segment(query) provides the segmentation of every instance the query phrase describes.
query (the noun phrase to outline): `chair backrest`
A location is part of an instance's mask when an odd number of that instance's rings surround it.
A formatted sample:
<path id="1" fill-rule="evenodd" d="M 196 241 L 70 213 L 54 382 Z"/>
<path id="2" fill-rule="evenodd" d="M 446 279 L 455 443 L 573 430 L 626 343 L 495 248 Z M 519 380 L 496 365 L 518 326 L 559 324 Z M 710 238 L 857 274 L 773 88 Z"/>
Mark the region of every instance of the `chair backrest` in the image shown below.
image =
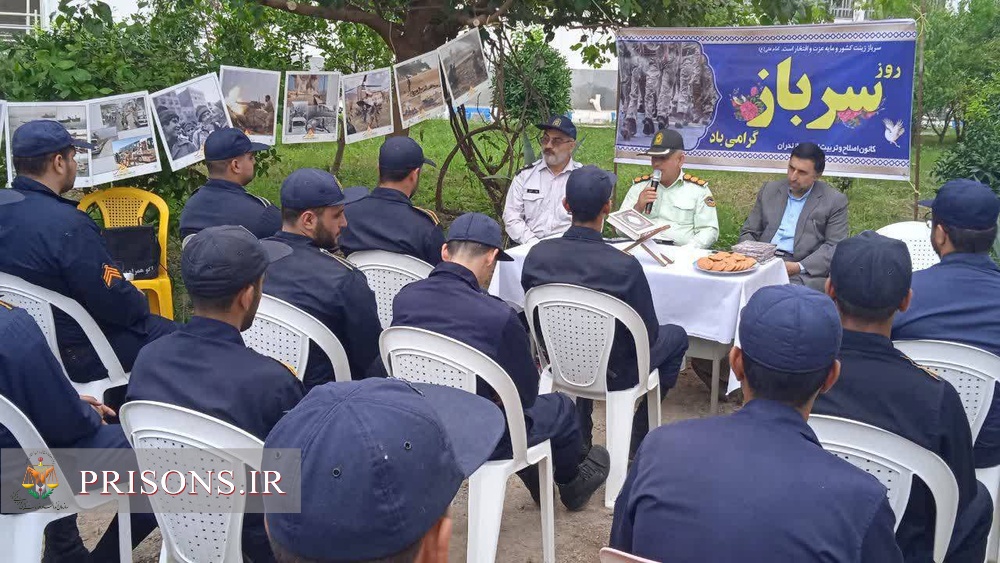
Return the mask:
<path id="1" fill-rule="evenodd" d="M 108 378 L 88 383 L 71 382 L 78 393 L 90 395 L 100 399 L 106 389 L 127 384 L 128 376 L 124 371 L 108 340 L 90 314 L 78 303 L 74 300 L 55 292 L 27 282 L 19 277 L 0 272 L 0 299 L 22 308 L 32 315 L 42 331 L 51 350 L 62 366 L 62 361 L 57 343 L 52 308 L 55 307 L 68 315 L 82 328 L 108 372 Z"/>
<path id="2" fill-rule="evenodd" d="M 272 296 L 263 294 L 254 321 L 250 328 L 241 334 L 248 347 L 260 353 L 278 360 L 292 367 L 299 379 L 303 378 L 307 365 L 310 341 L 315 342 L 331 361 L 336 381 L 351 381 L 350 367 L 345 349 L 334 334 L 315 317 L 287 302 Z"/>
<path id="3" fill-rule="evenodd" d="M 476 394 L 477 376 L 490 386 L 499 397 L 503 406 L 511 439 L 513 458 L 519 464 L 525 463 L 527 446 L 524 416 L 517 389 L 510 377 L 497 363 L 480 351 L 464 343 L 437 333 L 413 327 L 391 327 L 382 332 L 379 340 L 381 357 L 389 376 L 410 381 L 448 386 Z"/>
<path id="4" fill-rule="evenodd" d="M 807 421 L 816 434 L 823 448 L 874 476 L 886 487 L 890 505 L 895 515 L 897 528 L 903 515 L 909 498 L 914 476 L 918 477 L 927 485 L 933 496 L 936 509 L 934 540 L 934 561 L 943 561 L 950 541 L 958 506 L 958 488 L 953 473 L 946 463 L 933 453 L 906 439 L 877 427 L 856 421 L 831 416 L 811 415 Z"/>
<path id="5" fill-rule="evenodd" d="M 640 388 L 645 390 L 650 369 L 648 332 L 639 314 L 623 301 L 595 290 L 567 284 L 547 284 L 532 288 L 525 294 L 525 313 L 529 321 L 532 338 L 541 356 L 543 350 L 549 361 L 555 390 L 561 387 L 573 390 L 604 394 L 606 390 L 608 364 L 616 329 L 616 319 L 628 329 L 635 343 Z"/>
<path id="6" fill-rule="evenodd" d="M 930 370 L 953 385 L 958 392 L 966 412 L 975 441 L 993 402 L 995 386 L 1000 379 L 1000 357 L 975 347 L 959 343 L 929 340 L 915 340 L 911 341 L 894 341 L 894 346 L 918 364 Z"/>
<path id="7" fill-rule="evenodd" d="M 600 550 L 600 563 L 657 563 L 657 562 L 624 552 L 609 547 L 605 547 Z"/>
<path id="8" fill-rule="evenodd" d="M 412 256 L 377 250 L 354 252 L 347 258 L 364 273 L 370 287 L 375 294 L 379 318 L 383 329 L 391 326 L 393 301 L 397 293 L 407 284 L 427 277 L 434 268 L 429 264 Z"/>
<path id="9" fill-rule="evenodd" d="M 141 225 L 148 205 L 153 205 L 158 211 L 159 215 L 158 240 L 160 247 L 160 265 L 166 272 L 167 258 L 167 242 L 169 222 L 169 207 L 163 199 L 154 193 L 135 187 L 114 187 L 93 192 L 83 197 L 78 205 L 78 209 L 87 212 L 91 206 L 96 205 L 100 211 L 104 221 L 105 228 L 111 228 Z"/>
<path id="10" fill-rule="evenodd" d="M 170 470 L 178 470 L 177 449 L 191 449 L 192 453 L 184 465 L 183 471 L 195 471 L 204 476 L 210 472 L 232 471 L 231 481 L 238 490 L 248 490 L 245 467 L 260 471 L 264 443 L 237 427 L 198 412 L 168 404 L 149 401 L 131 401 L 120 408 L 120 419 L 127 438 L 134 448 L 140 469 L 155 471 L 158 476 Z M 179 561 L 205 563 L 241 560 L 241 531 L 246 497 L 242 495 L 178 495 L 158 494 L 149 496 L 167 550 Z M 197 457 L 200 461 L 192 465 L 188 460 Z"/>
<path id="11" fill-rule="evenodd" d="M 931 231 L 926 222 L 918 221 L 907 221 L 888 225 L 878 229 L 877 233 L 887 237 L 903 241 L 909 250 L 913 271 L 922 270 L 939 263 L 940 259 L 932 247 L 930 239 Z"/>

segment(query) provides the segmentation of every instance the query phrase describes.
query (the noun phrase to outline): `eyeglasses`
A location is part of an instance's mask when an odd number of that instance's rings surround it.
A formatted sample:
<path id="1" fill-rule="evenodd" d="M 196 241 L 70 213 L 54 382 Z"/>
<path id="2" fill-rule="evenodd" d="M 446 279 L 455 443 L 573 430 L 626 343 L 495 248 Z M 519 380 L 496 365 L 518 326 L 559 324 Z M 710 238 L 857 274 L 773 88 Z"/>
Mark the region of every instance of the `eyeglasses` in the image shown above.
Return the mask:
<path id="1" fill-rule="evenodd" d="M 573 142 L 573 139 L 563 138 L 558 138 L 552 137 L 547 134 L 544 134 L 538 137 L 539 144 L 544 145 L 551 143 L 552 145 L 557 147 L 569 143 Z"/>

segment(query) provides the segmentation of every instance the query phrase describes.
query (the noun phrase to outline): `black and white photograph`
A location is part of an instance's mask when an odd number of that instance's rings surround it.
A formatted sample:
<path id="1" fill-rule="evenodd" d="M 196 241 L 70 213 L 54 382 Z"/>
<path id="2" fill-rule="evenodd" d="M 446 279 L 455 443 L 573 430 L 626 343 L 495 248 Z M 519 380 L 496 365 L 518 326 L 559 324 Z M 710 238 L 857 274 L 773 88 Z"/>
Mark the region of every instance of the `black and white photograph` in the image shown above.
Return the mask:
<path id="1" fill-rule="evenodd" d="M 282 138 L 283 144 L 318 142 L 334 142 L 338 140 L 338 115 L 341 81 L 340 72 L 294 72 L 286 72 L 284 116 Z"/>
<path id="2" fill-rule="evenodd" d="M 220 83 L 224 97 L 225 107 L 233 127 L 243 130 L 252 141 L 274 146 L 276 136 L 278 99 L 280 88 L 281 72 L 228 66 L 221 66 L 220 71 Z"/>
<path id="3" fill-rule="evenodd" d="M 428 118 L 444 116 L 447 112 L 440 70 L 440 57 L 436 51 L 433 51 L 394 65 L 396 92 L 403 128 L 408 128 Z"/>
<path id="4" fill-rule="evenodd" d="M 232 126 L 225 110 L 220 85 L 217 76 L 213 72 L 152 94 L 154 114 L 161 139 L 165 146 L 171 170 L 176 171 L 204 160 L 203 148 L 205 140 L 213 131 Z"/>
<path id="5" fill-rule="evenodd" d="M 161 168 L 155 143 L 151 147 L 151 160 L 148 154 L 142 158 L 124 158 L 118 150 L 122 147 L 131 147 L 135 144 L 151 139 L 154 135 L 148 93 L 144 91 L 98 99 L 89 102 L 90 141 L 97 146 L 91 153 L 92 182 L 96 185 L 141 175 L 160 172 Z"/>
<path id="6" fill-rule="evenodd" d="M 716 103 L 719 98 L 712 69 L 699 44 L 695 42 L 631 42 L 619 47 L 619 75 L 618 142 L 625 141 L 641 146 L 648 146 L 656 133 L 668 127 L 680 132 L 688 149 L 693 148 L 710 124 Z"/>
<path id="7" fill-rule="evenodd" d="M 349 144 L 358 141 L 389 134 L 394 131 L 391 89 L 391 75 L 389 67 L 372 71 L 343 76 L 344 102 L 345 142 Z"/>
<path id="8" fill-rule="evenodd" d="M 13 181 L 14 172 L 12 167 L 11 140 L 14 133 L 21 125 L 34 120 L 54 120 L 63 125 L 74 139 L 90 143 L 90 134 L 88 123 L 87 102 L 68 102 L 24 103 L 12 102 L 7 104 L 6 146 L 8 185 Z M 77 176 L 74 187 L 79 188 L 92 186 L 90 152 L 82 149 L 77 151 L 75 158 L 77 165 Z"/>
<path id="9" fill-rule="evenodd" d="M 474 96 L 480 89 L 488 86 L 489 78 L 485 56 L 480 36 L 478 30 L 472 30 L 438 48 L 446 82 L 454 106 L 462 105 Z"/>

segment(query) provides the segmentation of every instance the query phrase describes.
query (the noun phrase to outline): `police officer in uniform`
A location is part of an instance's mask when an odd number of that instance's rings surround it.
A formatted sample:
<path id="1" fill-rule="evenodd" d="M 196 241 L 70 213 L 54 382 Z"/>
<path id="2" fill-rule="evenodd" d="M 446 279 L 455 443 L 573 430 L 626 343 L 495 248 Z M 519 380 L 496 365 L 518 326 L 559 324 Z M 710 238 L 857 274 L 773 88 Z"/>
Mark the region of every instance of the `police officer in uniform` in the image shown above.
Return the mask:
<path id="1" fill-rule="evenodd" d="M 172 321 L 150 313 L 147 297 L 120 273 L 107 249 L 99 228 L 89 216 L 76 208 L 77 202 L 60 197 L 73 188 L 77 167 L 74 157 L 78 149 L 88 150 L 94 146 L 73 139 L 63 126 L 55 121 L 41 120 L 25 123 L 14 133 L 11 140 L 12 164 L 17 174 L 12 191 L 0 204 L 0 270 L 75 300 L 93 317 L 113 348 L 124 369 L 129 372 L 141 346 L 177 328 Z M 63 364 L 71 380 L 82 383 L 107 378 L 107 372 L 84 332 L 68 315 L 56 310 L 54 316 L 58 344 Z"/>
<path id="2" fill-rule="evenodd" d="M 582 441 L 572 401 L 564 395 L 556 393 L 538 395 L 539 374 L 531 353 L 528 335 L 518 315 L 503 301 L 485 293 L 482 288 L 493 274 L 497 260 L 512 260 L 501 250 L 502 238 L 499 223 L 481 213 L 468 213 L 457 218 L 450 226 L 447 243 L 441 250 L 443 260 L 426 279 L 407 284 L 397 295 L 393 308 L 393 326 L 409 326 L 425 329 L 462 341 L 487 355 L 503 368 L 517 387 L 526 420 L 528 445 L 533 445 L 550 439 L 552 444 L 554 477 L 563 503 L 569 510 L 581 510 L 607 477 L 610 458 L 605 448 L 596 445 L 581 463 Z M 519 473 L 537 503 L 539 498 L 537 467 Z M 491 459 L 509 459 L 511 455 L 509 435 L 501 441 Z M 492 391 L 482 384 L 478 394 L 496 400 Z"/>
<path id="3" fill-rule="evenodd" d="M 128 400 L 148 400 L 172 404 L 200 412 L 229 423 L 263 440 L 278 420 L 302 398 L 305 390 L 290 367 L 246 347 L 240 333 L 252 325 L 260 299 L 264 273 L 270 262 L 269 256 L 253 234 L 240 226 L 219 226 L 206 228 L 189 239 L 182 253 L 182 275 L 194 309 L 190 322 L 172 334 L 143 349 L 133 369 L 128 389 Z M 262 514 L 247 513 L 244 518 L 243 551 L 255 562 L 273 560 L 264 530 Z"/>
<path id="4" fill-rule="evenodd" d="M 346 225 L 344 207 L 350 201 L 341 190 L 337 179 L 330 173 L 318 169 L 306 168 L 292 172 L 281 185 L 281 203 L 284 222 L 282 231 L 262 242 L 269 255 L 279 257 L 268 268 L 262 291 L 303 309 L 326 325 L 345 348 L 353 377 L 360 379 L 379 355 L 378 340 L 381 330 L 375 297 L 363 273 L 346 260 L 331 253 Z M 303 380 L 307 390 L 317 385 L 334 380 L 335 375 L 329 358 L 312 343 Z"/>
<path id="5" fill-rule="evenodd" d="M 806 421 L 815 397 L 833 386 L 838 377 L 841 328 L 835 307 L 825 295 L 802 286 L 782 285 L 758 289 L 743 310 L 739 327 L 740 345 L 730 352 L 730 361 L 748 402 L 733 415 L 679 422 L 653 430 L 642 444 L 615 505 L 609 546 L 657 561 L 684 562 L 762 561 L 899 562 L 903 560 L 893 534 L 895 519 L 884 487 L 872 476 L 823 449 Z"/>
<path id="6" fill-rule="evenodd" d="M 241 131 L 234 127 L 212 131 L 204 145 L 205 157 L 209 180 L 192 195 L 185 205 L 180 218 L 181 237 L 185 238 L 208 227 L 223 225 L 238 225 L 244 227 L 260 239 L 270 236 L 280 229 L 282 224 L 280 211 L 266 199 L 249 193 L 244 187 L 254 179 L 255 169 L 255 153 L 270 149 L 268 145 L 253 142 Z"/>
<path id="7" fill-rule="evenodd" d="M 421 147 L 410 137 L 389 137 L 379 150 L 379 185 L 366 197 L 345 207 L 348 225 L 340 240 L 340 245 L 345 255 L 364 250 L 381 250 L 413 256 L 434 266 L 441 261 L 441 247 L 444 243 L 444 235 L 436 215 L 432 211 L 413 206 L 411 199 L 418 189 L 422 166 L 426 164 L 435 166 L 434 162 L 425 158 Z"/>
<path id="8" fill-rule="evenodd" d="M 506 231 L 512 240 L 519 244 L 530 243 L 549 236 L 562 234 L 570 226 L 571 220 L 562 203 L 565 197 L 565 185 L 570 172 L 582 166 L 571 158 L 576 147 L 577 129 L 568 116 L 551 116 L 547 122 L 536 125 L 543 132 L 539 140 L 543 152 L 542 159 L 518 172 L 507 193 L 503 218 Z"/>
<path id="9" fill-rule="evenodd" d="M 117 414 L 94 397 L 78 395 L 65 376 L 56 358 L 52 353 L 44 336 L 32 317 L 25 311 L 0 300 L 0 394 L 24 413 L 50 448 L 95 449 L 131 449 L 120 425 L 106 423 L 106 419 Z M 45 550 L 43 556 L 45 562 L 78 561 L 88 556 L 76 525 L 76 515 L 70 515 L 50 523 L 45 530 Z M 114 520 L 94 551 L 88 555 L 95 561 L 113 560 L 118 557 L 118 523 Z M 153 515 L 133 512 L 132 546 L 137 544 L 157 526 Z M 0 424 L 0 448 L 18 449 L 20 446 L 9 431 Z M 4 462 L 23 472 L 25 464 L 12 452 L 4 452 Z M 13 193 L 0 193 L 0 200 L 17 196 Z M 6 499 L 9 492 L 5 483 L 2 487 Z M 68 476 L 69 467 L 62 467 Z"/>
<path id="10" fill-rule="evenodd" d="M 573 226 L 561 237 L 540 242 L 530 250 L 523 265 L 521 282 L 525 291 L 542 284 L 563 283 L 577 285 L 603 292 L 622 300 L 636 310 L 646 326 L 650 345 L 650 368 L 659 370 L 662 396 L 675 385 L 682 360 L 688 345 L 686 332 L 677 325 L 660 325 L 656 316 L 647 279 L 641 265 L 637 259 L 605 243 L 601 234 L 606 216 L 610 211 L 612 193 L 616 180 L 614 175 L 594 166 L 585 166 L 573 172 L 567 184 L 566 208 L 573 215 Z M 634 341 L 623 326 L 619 324 L 609 362 L 608 389 L 621 390 L 635 386 L 638 380 Z M 647 403 L 644 397 L 633 420 L 631 453 L 635 450 L 648 431 Z M 578 398 L 576 402 L 585 444 L 590 444 L 592 437 L 592 401 Z"/>
<path id="11" fill-rule="evenodd" d="M 942 262 L 931 267 L 914 273 L 912 283 L 914 295 L 910 309 L 897 316 L 892 331 L 892 339 L 932 339 L 964 343 L 1000 356 L 1000 268 L 989 256 L 990 247 L 997 238 L 997 219 L 1000 214 L 1000 199 L 986 186 L 978 182 L 963 179 L 949 181 L 939 189 L 934 200 L 920 202 L 932 210 L 931 242 Z M 976 440 L 975 448 L 976 468 L 1000 466 L 1000 386 L 996 387 L 991 407 Z"/>
<path id="12" fill-rule="evenodd" d="M 866 231 L 839 243 L 832 258 L 826 290 L 838 307 L 844 330 L 840 352 L 841 376 L 836 386 L 816 400 L 812 412 L 857 420 L 882 428 L 905 438 L 938 455 L 951 469 L 958 485 L 959 501 L 958 514 L 947 557 L 948 562 L 980 562 L 984 560 L 992 512 L 992 503 L 987 488 L 976 480 L 971 431 L 961 399 L 952 385 L 920 367 L 893 347 L 890 335 L 895 312 L 907 310 L 911 302 L 911 260 L 904 242 Z M 917 479 L 895 537 L 907 561 L 926 561 L 932 558 L 934 539 L 934 499 L 926 485 Z"/>
<path id="13" fill-rule="evenodd" d="M 656 239 L 697 248 L 708 248 L 718 239 L 719 231 L 715 200 L 705 181 L 683 172 L 684 154 L 683 138 L 676 130 L 665 129 L 655 134 L 650 148 L 645 154 L 650 155 L 653 168 L 662 172 L 659 188 L 653 189 L 649 176 L 638 177 L 627 193 L 621 205 L 621 210 L 630 209 L 646 214 L 646 205 L 652 202 L 652 210 L 648 217 L 656 226 L 668 225 L 670 228 L 656 235 Z"/>

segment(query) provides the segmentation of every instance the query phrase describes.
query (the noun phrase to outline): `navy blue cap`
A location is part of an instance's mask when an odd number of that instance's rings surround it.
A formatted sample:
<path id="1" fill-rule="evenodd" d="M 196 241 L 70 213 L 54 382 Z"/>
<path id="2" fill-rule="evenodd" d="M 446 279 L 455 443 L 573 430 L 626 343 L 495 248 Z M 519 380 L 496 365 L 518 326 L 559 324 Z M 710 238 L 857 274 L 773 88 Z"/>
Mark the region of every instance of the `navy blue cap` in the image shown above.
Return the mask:
<path id="1" fill-rule="evenodd" d="M 59 152 L 71 146 L 86 150 L 92 150 L 97 147 L 90 143 L 74 139 L 63 125 L 55 121 L 49 120 L 34 120 L 23 124 L 14 132 L 11 141 L 11 153 L 13 157 L 24 158 L 38 157 Z"/>
<path id="2" fill-rule="evenodd" d="M 996 226 L 1000 209 L 1000 198 L 986 185 L 970 179 L 955 179 L 947 182 L 939 189 L 934 200 L 920 200 L 919 205 L 931 208 L 935 221 L 951 227 L 974 230 L 985 230 Z"/>
<path id="3" fill-rule="evenodd" d="M 835 306 L 830 298 L 822 293 L 804 286 L 788 284 L 764 287 L 755 292 L 742 311 L 739 327 L 740 347 L 745 355 L 758 364 L 773 370 L 792 374 L 813 372 L 829 368 L 838 357 L 842 336 L 841 322 Z"/>
<path id="4" fill-rule="evenodd" d="M 252 152 L 266 151 L 272 147 L 262 143 L 252 142 L 244 132 L 236 128 L 227 128 L 214 130 L 206 140 L 204 146 L 205 161 L 215 161 L 231 159 Z"/>
<path id="5" fill-rule="evenodd" d="M 255 236 L 242 226 L 225 225 L 206 228 L 186 239 L 182 251 L 182 277 L 188 292 L 193 295 L 206 298 L 225 297 L 233 294 L 256 281 L 264 272 L 272 259 Z"/>
<path id="6" fill-rule="evenodd" d="M 301 449 L 301 508 L 299 512 L 268 510 L 281 504 L 281 499 L 264 498 L 269 534 L 273 541 L 302 558 L 345 561 L 377 559 L 393 555 L 416 543 L 444 515 L 462 483 L 489 458 L 505 430 L 505 417 L 494 403 L 475 394 L 444 386 L 410 383 L 394 378 L 370 378 L 359 381 L 330 383 L 313 388 L 269 433 L 264 447 Z M 298 474 L 297 460 L 264 451 L 262 469 L 288 475 Z"/>
<path id="7" fill-rule="evenodd" d="M 889 238 L 870 231 L 865 231 L 856 236 L 849 238 L 838 243 L 831 261 L 830 276 L 837 298 L 856 306 L 868 309 L 882 309 L 898 306 L 906 296 L 910 288 L 912 276 L 912 264 L 907 245 L 902 241 Z"/>
<path id="8" fill-rule="evenodd" d="M 472 212 L 461 215 L 453 221 L 448 230 L 447 241 L 469 241 L 478 243 L 501 250 L 497 259 L 501 261 L 513 261 L 511 257 L 503 251 L 503 245 L 502 234 L 500 226 L 495 220 L 484 214 Z"/>
<path id="9" fill-rule="evenodd" d="M 566 199 L 571 212 L 587 215 L 595 215 L 611 199 L 614 187 L 618 178 L 612 173 L 593 165 L 587 165 L 572 171 L 566 183 Z"/>
<path id="10" fill-rule="evenodd" d="M 293 171 L 282 183 L 280 195 L 282 208 L 301 210 L 331 206 L 344 205 L 358 199 L 360 195 L 356 191 L 351 193 L 352 200 L 342 191 L 339 183 L 335 176 L 325 171 L 312 168 L 304 168 Z"/>
<path id="11" fill-rule="evenodd" d="M 379 169 L 384 170 L 409 171 L 420 168 L 425 164 L 437 167 L 434 162 L 424 157 L 423 150 L 417 142 L 406 136 L 388 137 L 381 147 L 379 153 Z"/>
<path id="12" fill-rule="evenodd" d="M 543 130 L 556 130 L 565 134 L 573 139 L 577 139 L 577 130 L 574 124 L 568 116 L 554 115 L 549 118 L 545 123 L 536 124 L 536 128 Z"/>

